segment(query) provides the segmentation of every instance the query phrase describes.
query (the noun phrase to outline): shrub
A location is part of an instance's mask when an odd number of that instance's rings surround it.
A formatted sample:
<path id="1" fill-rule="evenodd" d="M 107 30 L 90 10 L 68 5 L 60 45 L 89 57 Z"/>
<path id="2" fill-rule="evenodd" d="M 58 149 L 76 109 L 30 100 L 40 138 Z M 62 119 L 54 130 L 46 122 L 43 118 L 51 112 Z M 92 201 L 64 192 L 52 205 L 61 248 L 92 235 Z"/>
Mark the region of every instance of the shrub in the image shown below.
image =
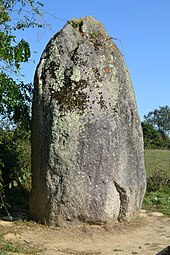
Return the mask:
<path id="1" fill-rule="evenodd" d="M 155 129 L 150 123 L 142 122 L 142 126 L 144 139 L 144 145 L 145 149 L 154 149 L 169 148 L 170 146 L 170 140 L 168 136 L 164 133 L 161 131 L 155 130 Z"/>
<path id="2" fill-rule="evenodd" d="M 25 131 L 18 128 L 14 129 L 16 130 L 3 131 L 5 130 L 0 130 L 0 157 L 1 161 L 0 162 L 1 179 L 0 181 L 2 186 L 6 189 L 10 188 L 13 186 L 21 185 L 22 186 L 26 184 L 25 182 L 26 178 L 30 175 L 31 163 L 31 159 L 30 138 L 30 132 Z"/>
<path id="3" fill-rule="evenodd" d="M 145 210 L 145 208 L 153 211 L 154 210 L 159 211 L 167 215 L 168 216 L 170 216 L 170 193 L 163 192 L 157 191 L 153 191 L 155 192 L 146 192 L 143 203 L 143 207 Z"/>
<path id="4" fill-rule="evenodd" d="M 11 130 L 5 131 L 0 128 L 0 203 L 1 213 L 4 214 L 4 213 L 9 215 L 8 209 L 12 210 L 21 207 L 21 201 L 25 201 L 23 207 L 25 210 L 26 204 L 26 198 L 28 201 L 28 192 L 31 187 L 31 156 L 30 135 L 30 131 L 26 131 L 19 128 L 14 129 L 16 130 Z"/>
<path id="5" fill-rule="evenodd" d="M 170 179 L 165 175 L 163 171 L 161 171 L 155 170 L 155 171 L 152 175 L 147 178 L 147 192 L 151 192 L 158 191 L 162 192 L 165 191 L 165 192 L 169 190 L 170 192 Z"/>

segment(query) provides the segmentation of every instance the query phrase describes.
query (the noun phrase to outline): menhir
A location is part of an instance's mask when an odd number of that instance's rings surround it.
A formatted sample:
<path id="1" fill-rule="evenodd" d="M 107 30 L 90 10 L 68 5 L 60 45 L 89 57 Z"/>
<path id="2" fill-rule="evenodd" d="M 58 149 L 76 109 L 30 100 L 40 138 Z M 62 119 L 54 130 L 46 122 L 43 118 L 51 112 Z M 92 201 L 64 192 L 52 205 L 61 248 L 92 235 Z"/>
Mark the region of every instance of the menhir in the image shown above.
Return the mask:
<path id="1" fill-rule="evenodd" d="M 132 85 L 128 71 L 121 54 L 117 47 L 100 22 L 91 17 L 87 17 L 79 19 L 73 19 L 68 22 L 61 31 L 54 35 L 45 48 L 35 74 L 32 122 L 32 168 L 33 180 L 30 201 L 30 213 L 33 218 L 47 224 L 60 226 L 85 222 L 97 224 L 115 220 L 131 220 L 136 216 L 140 209 L 146 187 L 143 150 L 143 136 Z"/>

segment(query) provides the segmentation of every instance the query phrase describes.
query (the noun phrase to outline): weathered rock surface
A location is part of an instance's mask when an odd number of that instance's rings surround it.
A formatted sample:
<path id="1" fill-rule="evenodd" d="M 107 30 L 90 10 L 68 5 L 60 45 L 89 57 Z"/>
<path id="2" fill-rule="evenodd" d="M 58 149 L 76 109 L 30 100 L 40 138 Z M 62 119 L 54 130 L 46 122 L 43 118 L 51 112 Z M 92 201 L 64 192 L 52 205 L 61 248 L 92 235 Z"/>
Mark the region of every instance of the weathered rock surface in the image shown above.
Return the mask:
<path id="1" fill-rule="evenodd" d="M 35 75 L 32 129 L 32 161 L 33 185 L 30 200 L 30 214 L 36 219 L 48 224 L 57 225 L 78 224 L 82 222 L 100 223 L 112 220 L 130 220 L 137 214 L 140 208 L 145 190 L 145 176 L 143 152 L 143 137 L 132 85 L 128 71 L 120 52 L 101 24 L 90 16 L 82 19 L 74 19 L 70 21 L 50 40 L 43 53 Z"/>

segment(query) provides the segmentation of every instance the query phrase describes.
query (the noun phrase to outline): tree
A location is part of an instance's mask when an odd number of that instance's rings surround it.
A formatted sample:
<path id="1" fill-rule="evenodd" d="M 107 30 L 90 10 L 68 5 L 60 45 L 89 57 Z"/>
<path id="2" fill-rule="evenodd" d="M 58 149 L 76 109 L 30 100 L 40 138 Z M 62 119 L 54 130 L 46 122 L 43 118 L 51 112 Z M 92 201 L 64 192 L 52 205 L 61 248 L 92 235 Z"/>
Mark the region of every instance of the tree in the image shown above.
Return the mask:
<path id="1" fill-rule="evenodd" d="M 32 84 L 25 84 L 22 82 L 21 67 L 21 63 L 29 61 L 31 54 L 29 43 L 23 39 L 18 42 L 15 31 L 19 30 L 22 31 L 29 28 L 40 28 L 45 26 L 46 24 L 43 17 L 43 9 L 42 11 L 43 4 L 34 0 L 0 0 L 0 124 L 0 201 L 0 209 L 2 205 L 6 208 L 2 194 L 6 194 L 9 188 L 16 188 L 22 185 L 27 177 L 30 181 L 30 164 L 31 160 L 30 151 L 30 107 L 32 96 Z"/>
<path id="2" fill-rule="evenodd" d="M 10 125 L 19 123 L 19 124 L 23 123 L 23 126 L 29 128 L 30 122 L 30 110 L 29 105 L 31 98 L 31 84 L 25 85 L 21 80 L 20 72 L 21 68 L 21 64 L 24 62 L 28 62 L 31 55 L 29 43 L 23 39 L 18 42 L 15 33 L 16 30 L 20 30 L 22 31 L 28 28 L 43 27 L 44 22 L 43 17 L 43 9 L 42 11 L 43 4 L 37 1 L 33 0 L 0 0 L 0 71 L 0 116 L 1 120 L 4 120 L 3 125 L 6 123 L 8 127 Z M 16 75 L 20 80 L 19 82 L 16 82 Z"/>
<path id="3" fill-rule="evenodd" d="M 155 129 L 153 125 L 149 123 L 146 122 L 142 122 L 143 135 L 144 139 L 144 145 L 145 149 L 155 149 L 168 148 L 170 144 L 170 139 L 166 136 L 163 135 L 161 131 Z"/>
<path id="4" fill-rule="evenodd" d="M 170 107 L 166 106 L 159 106 L 159 108 L 149 112 L 147 115 L 144 115 L 144 122 L 147 123 L 151 124 L 155 129 L 161 132 L 165 135 L 169 135 L 170 133 Z"/>
<path id="5" fill-rule="evenodd" d="M 11 78 L 6 75 L 4 72 L 0 73 L 0 111 L 1 121 L 0 128 L 6 130 L 13 127 L 17 125 L 27 130 L 30 130 L 31 119 L 30 112 L 31 108 L 32 90 L 32 85 L 31 83 L 27 84 L 22 83 L 18 84 Z"/>
<path id="6" fill-rule="evenodd" d="M 1 182 L 6 190 L 13 186 L 11 185 L 17 186 L 17 184 L 23 184 L 25 177 L 25 176 L 30 175 L 31 163 L 30 156 L 31 152 L 30 147 L 30 133 L 20 129 L 21 128 L 16 128 L 15 130 L 11 130 L 5 131 L 1 129 L 0 130 L 0 157 L 3 161 L 3 164 L 0 164 L 1 178 L 2 178 Z"/>

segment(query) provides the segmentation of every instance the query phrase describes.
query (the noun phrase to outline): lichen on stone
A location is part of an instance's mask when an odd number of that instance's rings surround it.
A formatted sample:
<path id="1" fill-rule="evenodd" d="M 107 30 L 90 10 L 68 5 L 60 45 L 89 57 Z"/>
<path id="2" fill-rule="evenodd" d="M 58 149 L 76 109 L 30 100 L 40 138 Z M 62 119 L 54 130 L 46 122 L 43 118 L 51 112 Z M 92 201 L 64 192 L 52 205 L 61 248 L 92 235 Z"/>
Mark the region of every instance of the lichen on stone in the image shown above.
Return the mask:
<path id="1" fill-rule="evenodd" d="M 57 100 L 60 111 L 67 112 L 72 111 L 76 111 L 80 113 L 78 114 L 82 114 L 83 113 L 85 108 L 86 108 L 87 98 L 87 94 L 84 90 L 84 89 L 87 85 L 86 81 L 85 80 L 73 81 L 69 78 L 67 82 L 68 83 L 63 86 L 62 86 L 56 90 L 53 91 L 52 96 L 53 99 Z"/>
<path id="2" fill-rule="evenodd" d="M 54 142 L 56 148 L 60 150 L 61 152 L 61 157 L 65 160 L 69 160 L 69 158 L 73 158 L 75 156 L 74 154 L 77 148 L 77 134 L 79 131 L 80 127 L 83 128 L 81 123 L 80 122 L 80 117 L 78 113 L 76 112 L 71 111 L 67 111 L 64 115 L 59 112 L 58 109 L 57 103 L 54 103 L 54 114 L 52 128 L 52 133 L 54 134 L 53 139 L 57 142 Z M 65 148 L 67 147 L 71 148 L 68 150 L 69 154 L 67 154 Z"/>
<path id="3" fill-rule="evenodd" d="M 57 46 L 55 41 L 53 40 L 51 40 L 50 45 L 48 52 L 48 57 L 49 61 L 54 61 L 54 59 L 60 59 L 60 55 L 59 50 Z"/>
<path id="4" fill-rule="evenodd" d="M 50 61 L 48 69 L 49 70 L 50 80 L 50 87 L 55 91 L 60 91 L 61 87 L 63 87 L 65 83 L 65 80 L 64 71 L 63 67 L 59 66 L 59 68 L 54 61 L 55 60 L 51 61 Z"/>
<path id="5" fill-rule="evenodd" d="M 70 78 L 72 81 L 79 82 L 81 78 L 80 69 L 76 67 L 74 67 L 73 70 L 73 72 Z"/>
<path id="6" fill-rule="evenodd" d="M 79 31 L 80 29 L 81 24 L 82 26 L 83 19 L 81 18 L 78 19 L 74 18 L 72 19 L 69 21 L 68 20 L 68 24 L 69 24 L 75 29 Z"/>

